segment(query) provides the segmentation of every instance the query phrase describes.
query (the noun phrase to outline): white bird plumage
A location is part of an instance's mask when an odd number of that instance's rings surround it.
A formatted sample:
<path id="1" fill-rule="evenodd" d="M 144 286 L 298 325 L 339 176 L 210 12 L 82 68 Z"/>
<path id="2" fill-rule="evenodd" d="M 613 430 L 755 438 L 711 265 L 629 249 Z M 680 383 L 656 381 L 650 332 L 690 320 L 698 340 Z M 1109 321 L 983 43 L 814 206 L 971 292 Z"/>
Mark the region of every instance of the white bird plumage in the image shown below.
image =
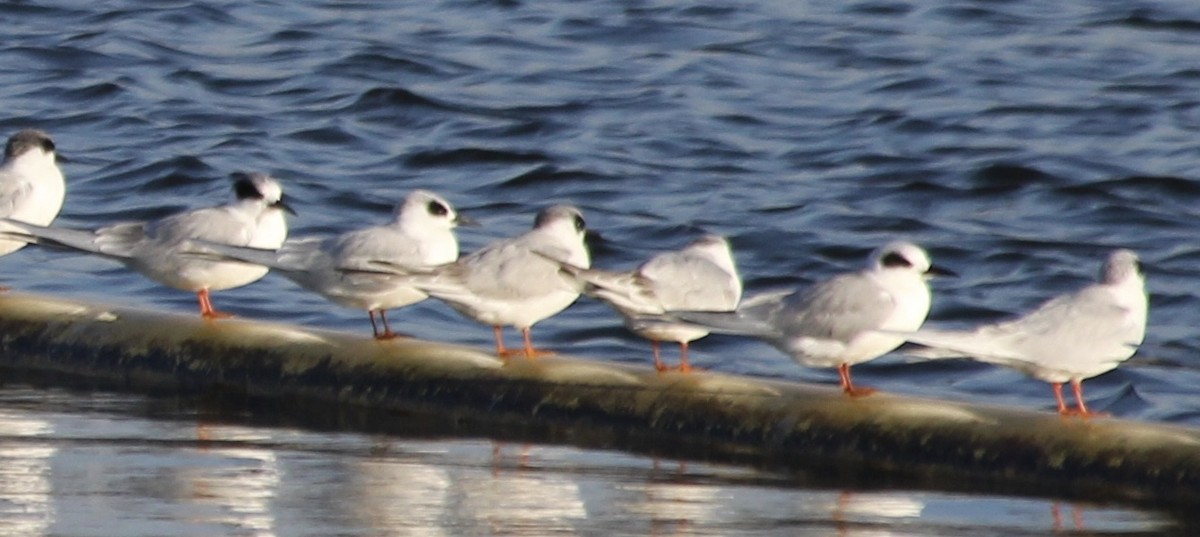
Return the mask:
<path id="1" fill-rule="evenodd" d="M 664 312 L 676 310 L 699 311 L 731 311 L 738 307 L 742 292 L 742 285 L 728 241 L 719 235 L 704 235 L 681 250 L 659 253 L 631 271 L 619 272 L 580 268 L 565 264 L 563 269 L 588 285 L 584 292 L 609 304 L 621 315 L 627 328 L 642 337 L 650 340 L 656 368 L 661 371 L 668 369 L 660 358 L 659 341 L 678 342 L 681 350 L 680 370 L 687 371 L 691 369 L 688 359 L 688 343 L 707 335 L 711 331 L 703 326 L 664 318 Z"/>
<path id="2" fill-rule="evenodd" d="M 27 129 L 13 134 L 6 143 L 3 162 L 0 166 L 0 217 L 42 226 L 50 224 L 61 210 L 65 196 L 65 181 L 57 162 L 56 146 L 50 137 L 42 131 Z M 8 254 L 25 246 L 28 241 L 16 240 L 0 240 L 0 255 Z M 0 230 L 12 230 L 12 228 L 0 224 Z"/>
<path id="3" fill-rule="evenodd" d="M 389 327 L 385 310 L 414 304 L 425 299 L 428 295 L 412 286 L 399 274 L 404 271 L 427 272 L 434 266 L 454 262 L 460 252 L 454 231 L 461 219 L 453 206 L 441 196 L 426 190 L 414 190 L 395 208 L 393 220 L 387 224 L 362 228 L 331 237 L 316 237 L 288 240 L 277 250 L 264 250 L 246 247 L 204 243 L 201 256 L 210 257 L 214 253 L 226 261 L 241 261 L 264 266 L 339 305 L 362 309 L 368 312 L 376 339 L 389 339 L 397 336 Z M 378 274 L 380 264 L 388 266 L 391 274 Z M 382 322 L 382 332 L 375 323 L 376 311 Z"/>
<path id="4" fill-rule="evenodd" d="M 1012 368 L 1052 384 L 1060 413 L 1090 415 L 1082 394 L 1082 380 L 1110 371 L 1132 356 L 1144 338 L 1148 309 L 1144 277 L 1138 257 L 1132 250 L 1120 249 L 1111 252 L 1102 266 L 1099 282 L 1051 299 L 1023 316 L 965 331 L 922 329 L 908 336 L 909 341 L 937 349 L 955 356 L 965 356 L 984 362 Z M 1076 400 L 1076 410 L 1070 410 L 1063 399 L 1062 383 L 1071 382 Z"/>
<path id="5" fill-rule="evenodd" d="M 579 209 L 569 205 L 554 205 L 539 212 L 532 229 L 519 236 L 494 242 L 452 263 L 433 270 L 427 277 L 414 279 L 413 285 L 447 304 L 468 318 L 493 327 L 497 353 L 502 356 L 513 354 L 503 345 L 502 326 L 512 326 L 521 331 L 524 339 L 524 353 L 528 358 L 540 354 L 533 347 L 530 332 L 534 324 L 560 312 L 576 300 L 581 292 L 581 285 L 560 269 L 560 262 L 588 269 L 590 258 L 584 243 L 585 222 Z"/>
<path id="6" fill-rule="evenodd" d="M 733 313 L 673 312 L 673 316 L 705 326 L 717 332 L 754 336 L 768 342 L 800 364 L 809 367 L 837 367 L 842 389 L 849 395 L 864 395 L 874 392 L 871 388 L 855 387 L 850 376 L 850 366 L 878 358 L 904 343 L 904 338 L 886 331 L 915 331 L 924 321 L 930 308 L 931 293 L 926 280 L 930 275 L 951 274 L 932 265 L 927 253 L 917 245 L 906 242 L 892 242 L 872 252 L 865 269 L 840 275 L 791 292 L 772 292 L 748 298 Z"/>
<path id="7" fill-rule="evenodd" d="M 7 219 L 3 221 L 16 231 L 2 232 L 6 237 L 76 250 L 99 255 L 119 261 L 150 279 L 170 287 L 197 293 L 202 316 L 209 319 L 228 315 L 212 309 L 209 292 L 242 286 L 257 280 L 267 273 L 266 267 L 238 262 L 223 262 L 200 259 L 186 253 L 197 248 L 192 241 L 200 241 L 272 249 L 278 248 L 286 238 L 287 226 L 283 211 L 293 212 L 284 201 L 281 187 L 275 179 L 264 173 L 236 173 L 234 177 L 235 200 L 229 204 L 186 211 L 149 222 L 118 223 L 92 231 L 40 226 Z"/>

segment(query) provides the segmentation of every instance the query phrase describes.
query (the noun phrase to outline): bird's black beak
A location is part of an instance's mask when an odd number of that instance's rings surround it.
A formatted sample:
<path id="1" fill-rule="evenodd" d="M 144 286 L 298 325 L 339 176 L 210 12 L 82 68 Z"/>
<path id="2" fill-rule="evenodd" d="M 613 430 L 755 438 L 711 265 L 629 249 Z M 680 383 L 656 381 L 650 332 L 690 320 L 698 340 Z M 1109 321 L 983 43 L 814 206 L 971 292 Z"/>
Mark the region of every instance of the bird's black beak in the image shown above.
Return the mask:
<path id="1" fill-rule="evenodd" d="M 67 157 L 60 153 L 55 152 L 55 161 L 59 163 L 69 163 L 73 162 L 73 159 Z"/>
<path id="2" fill-rule="evenodd" d="M 282 198 L 270 206 L 278 208 L 287 212 L 295 216 L 297 215 L 296 211 L 285 201 Z"/>
<path id="3" fill-rule="evenodd" d="M 454 221 L 456 225 L 466 227 L 482 227 L 480 222 L 472 218 L 462 215 L 460 212 L 456 217 Z"/>
<path id="4" fill-rule="evenodd" d="M 958 277 L 958 274 L 954 272 L 944 268 L 935 265 L 931 265 L 929 269 L 924 273 L 929 276 L 942 277 Z"/>

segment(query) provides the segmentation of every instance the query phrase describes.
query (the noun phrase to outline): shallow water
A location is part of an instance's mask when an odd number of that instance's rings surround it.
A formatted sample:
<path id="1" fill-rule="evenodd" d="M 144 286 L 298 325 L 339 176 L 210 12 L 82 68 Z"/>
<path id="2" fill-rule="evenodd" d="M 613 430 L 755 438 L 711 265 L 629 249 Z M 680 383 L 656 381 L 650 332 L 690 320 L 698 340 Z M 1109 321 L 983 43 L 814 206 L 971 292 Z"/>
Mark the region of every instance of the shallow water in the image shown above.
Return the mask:
<path id="1" fill-rule="evenodd" d="M 88 227 L 221 202 L 229 196 L 227 175 L 234 170 L 267 170 L 281 178 L 300 215 L 292 220 L 294 236 L 334 232 L 387 219 L 391 206 L 412 188 L 432 188 L 486 225 L 460 234 L 465 250 L 526 229 L 539 207 L 562 200 L 579 204 L 600 238 L 592 243 L 597 267 L 629 267 L 657 251 L 680 246 L 705 230 L 729 235 L 750 292 L 797 284 L 860 265 L 868 250 L 895 237 L 914 239 L 962 278 L 936 282 L 933 321 L 970 322 L 1018 312 L 1093 278 L 1108 248 L 1135 247 L 1148 267 L 1151 308 L 1146 344 L 1123 368 L 1087 383 L 1092 405 L 1125 418 L 1200 424 L 1200 319 L 1196 230 L 1200 72 L 1194 58 L 1200 39 L 1200 7 L 1192 2 L 952 2 L 935 5 L 884 0 L 832 3 L 784 1 L 677 3 L 458 0 L 405 5 L 371 1 L 258 4 L 177 1 L 153 5 L 117 0 L 92 4 L 4 2 L 0 14 L 10 37 L 0 44 L 0 132 L 31 126 L 50 131 L 65 155 L 70 192 L 58 225 Z M 0 261 L 6 284 L 21 289 L 182 311 L 195 309 L 195 297 L 161 288 L 104 260 L 27 249 Z M 1052 409 L 1049 387 L 1013 372 L 967 363 L 913 363 L 891 356 L 855 369 L 858 381 L 893 391 Z M 539 344 L 595 359 L 647 363 L 649 345 L 628 334 L 604 305 L 583 301 L 534 330 Z M 366 333 L 365 315 L 327 304 L 272 276 L 253 285 L 216 295 L 217 306 L 242 315 Z M 693 345 L 695 363 L 716 371 L 832 383 L 834 373 L 801 368 L 762 343 L 714 335 Z M 404 332 L 423 337 L 488 346 L 491 332 L 432 302 L 392 315 Z M 149 459 L 186 459 L 195 453 L 170 446 Z M 75 492 L 116 517 L 102 492 Z M 977 504 L 992 513 L 1021 509 L 982 498 Z"/>

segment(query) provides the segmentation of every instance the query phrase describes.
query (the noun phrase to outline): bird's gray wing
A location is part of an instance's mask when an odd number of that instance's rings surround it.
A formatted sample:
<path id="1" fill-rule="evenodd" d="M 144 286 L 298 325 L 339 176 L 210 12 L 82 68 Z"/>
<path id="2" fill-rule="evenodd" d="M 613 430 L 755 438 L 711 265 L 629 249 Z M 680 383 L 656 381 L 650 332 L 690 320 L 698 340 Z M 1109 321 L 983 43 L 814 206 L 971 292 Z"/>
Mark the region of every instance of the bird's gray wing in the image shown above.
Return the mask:
<path id="1" fill-rule="evenodd" d="M 806 338 L 847 342 L 865 332 L 877 329 L 891 316 L 896 306 L 895 298 L 864 273 L 852 273 L 838 276 L 813 285 L 800 292 L 785 297 L 776 305 L 766 304 L 749 308 L 768 318 L 770 324 L 788 339 Z"/>
<path id="2" fill-rule="evenodd" d="M 696 311 L 668 311 L 665 317 L 702 326 L 718 333 L 768 338 L 780 338 L 783 334 L 780 329 L 774 322 L 785 302 L 797 292 L 793 291 L 772 291 L 747 298 L 737 310 L 720 312 Z"/>
<path id="3" fill-rule="evenodd" d="M 0 175 L 0 218 L 8 218 L 14 213 L 15 209 L 25 203 L 33 192 L 33 184 L 19 175 L 5 169 Z"/>
<path id="4" fill-rule="evenodd" d="M 597 269 L 584 269 L 564 264 L 562 270 L 585 283 L 584 292 L 589 295 L 608 303 L 618 310 L 630 315 L 649 314 L 660 314 L 665 311 L 654 293 L 651 284 L 637 272 L 620 272 Z"/>
<path id="5" fill-rule="evenodd" d="M 1028 314 L 1002 322 L 983 325 L 970 330 L 948 330 L 922 329 L 906 336 L 912 342 L 981 361 L 1011 367 L 1025 371 L 1034 371 L 1040 368 L 1072 368 L 1072 364 L 1119 362 L 1129 357 L 1140 343 L 1144 332 L 1144 323 L 1132 318 L 1131 312 L 1120 306 L 1099 286 L 1090 286 L 1075 293 L 1059 296 L 1043 304 Z"/>
<path id="6" fill-rule="evenodd" d="M 136 242 L 144 235 L 144 223 L 136 222 L 115 224 L 95 231 L 35 225 L 3 218 L 3 222 L 10 229 L 0 232 L 0 236 L 46 246 L 62 248 L 100 255 L 118 259 L 126 259 L 130 256 L 129 249 L 125 247 L 125 242 Z"/>
<path id="7" fill-rule="evenodd" d="M 260 265 L 283 272 L 300 272 L 310 270 L 320 261 L 322 245 L 325 239 L 314 237 L 288 240 L 277 250 L 231 245 L 201 240 L 189 240 L 189 249 L 183 252 L 184 255 L 215 261 L 232 261 L 250 263 Z"/>
<path id="8" fill-rule="evenodd" d="M 663 309 L 697 311 L 728 311 L 736 308 L 740 299 L 741 286 L 737 276 L 729 273 L 706 258 L 681 252 L 671 252 L 656 256 L 637 269 L 639 286 L 653 296 Z"/>
<path id="9" fill-rule="evenodd" d="M 1047 302 L 1027 315 L 979 330 L 981 336 L 1004 350 L 999 356 L 1044 363 L 1055 362 L 1062 364 L 1117 362 L 1127 359 L 1143 340 L 1145 319 L 1135 319 L 1133 313 L 1116 302 L 1108 290 L 1099 285 L 1092 285 L 1071 294 L 1061 296 Z"/>
<path id="10" fill-rule="evenodd" d="M 338 267 L 347 270 L 370 272 L 386 266 L 393 273 L 409 273 L 415 271 L 429 271 L 429 266 L 424 261 L 426 254 L 422 249 L 422 243 L 399 231 L 387 226 L 377 226 L 348 232 L 331 239 L 326 248 L 330 257 Z"/>
<path id="11" fill-rule="evenodd" d="M 226 206 L 218 206 L 182 212 L 145 224 L 145 237 L 160 244 L 180 244 L 189 240 L 199 240 L 236 246 L 247 246 L 252 238 L 253 222 Z"/>

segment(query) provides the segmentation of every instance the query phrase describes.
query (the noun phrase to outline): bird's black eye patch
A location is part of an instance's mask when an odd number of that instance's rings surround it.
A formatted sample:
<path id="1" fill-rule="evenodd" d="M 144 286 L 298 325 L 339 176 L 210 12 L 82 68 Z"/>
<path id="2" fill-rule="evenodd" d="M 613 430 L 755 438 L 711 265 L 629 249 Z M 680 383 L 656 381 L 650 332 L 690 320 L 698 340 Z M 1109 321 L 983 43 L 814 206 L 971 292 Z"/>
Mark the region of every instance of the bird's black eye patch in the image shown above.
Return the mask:
<path id="1" fill-rule="evenodd" d="M 1143 263 L 1139 260 L 1134 262 L 1134 267 L 1137 274 L 1143 276 L 1145 275 L 1145 271 Z"/>
<path id="2" fill-rule="evenodd" d="M 236 196 L 238 200 L 249 199 L 262 199 L 263 195 L 254 184 L 248 175 L 244 174 L 234 174 L 235 180 L 233 187 Z"/>
<path id="3" fill-rule="evenodd" d="M 427 206 L 428 213 L 434 216 L 444 216 L 448 215 L 450 211 L 446 206 L 439 202 L 435 201 L 430 201 Z"/>
<path id="4" fill-rule="evenodd" d="M 576 215 L 574 218 L 574 226 L 577 231 L 584 231 L 586 227 L 586 224 L 584 220 L 581 216 Z"/>
<path id="5" fill-rule="evenodd" d="M 883 267 L 911 267 L 913 266 L 911 262 L 899 253 L 892 252 L 884 256 L 881 262 Z"/>
<path id="6" fill-rule="evenodd" d="M 27 151 L 34 149 L 40 149 L 46 153 L 54 152 L 56 147 L 53 141 L 44 133 L 40 131 L 30 130 L 23 130 L 10 137 L 5 145 L 4 154 L 4 159 L 14 158 L 23 154 Z"/>

